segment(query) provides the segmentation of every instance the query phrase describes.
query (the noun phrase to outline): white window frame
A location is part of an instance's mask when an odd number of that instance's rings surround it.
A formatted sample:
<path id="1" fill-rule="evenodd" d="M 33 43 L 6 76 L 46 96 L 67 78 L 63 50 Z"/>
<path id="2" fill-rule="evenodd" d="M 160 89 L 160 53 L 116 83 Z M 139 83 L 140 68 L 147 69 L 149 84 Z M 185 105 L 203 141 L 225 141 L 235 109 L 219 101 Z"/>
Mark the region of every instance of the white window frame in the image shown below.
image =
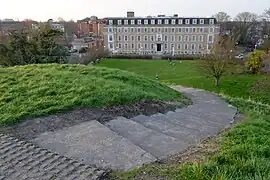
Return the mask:
<path id="1" fill-rule="evenodd" d="M 192 37 L 192 41 L 195 42 L 196 42 L 196 36 L 194 34 Z M 195 37 L 195 38 L 194 39 L 194 37 Z"/>
<path id="2" fill-rule="evenodd" d="M 189 33 L 189 28 L 185 28 L 185 33 Z M 187 32 L 187 30 L 188 30 L 188 31 Z"/>
<path id="3" fill-rule="evenodd" d="M 184 44 L 184 50 L 188 50 L 189 49 L 189 45 L 188 44 Z"/>
<path id="4" fill-rule="evenodd" d="M 151 24 L 154 25 L 155 23 L 155 19 L 151 19 Z"/>
<path id="5" fill-rule="evenodd" d="M 213 25 L 214 23 L 214 19 L 209 19 L 209 24 Z"/>
<path id="6" fill-rule="evenodd" d="M 148 23 L 148 19 L 145 19 L 144 22 L 145 25 L 149 24 Z"/>
<path id="7" fill-rule="evenodd" d="M 167 19 L 165 19 L 165 24 L 169 24 L 169 20 Z"/>
<path id="8" fill-rule="evenodd" d="M 128 35 L 124 36 L 124 41 L 128 41 L 128 36 L 126 36 Z"/>
<path id="9" fill-rule="evenodd" d="M 118 25 L 122 25 L 122 20 L 118 20 Z"/>
<path id="10" fill-rule="evenodd" d="M 212 43 L 214 40 L 214 36 L 210 35 L 208 37 L 208 42 L 210 42 Z M 212 38 L 211 42 L 210 40 L 210 36 Z"/>
<path id="11" fill-rule="evenodd" d="M 131 36 L 131 41 L 134 41 L 134 36 Z"/>
<path id="12" fill-rule="evenodd" d="M 128 20 L 124 20 L 124 25 L 128 25 Z"/>
<path id="13" fill-rule="evenodd" d="M 187 42 L 189 41 L 189 36 L 187 35 L 184 36 L 184 41 Z"/>
<path id="14" fill-rule="evenodd" d="M 200 35 L 199 40 L 201 42 L 205 41 L 204 40 L 204 39 L 203 35 Z"/>
<path id="15" fill-rule="evenodd" d="M 109 27 L 108 30 L 109 33 L 113 33 L 113 28 Z"/>
<path id="16" fill-rule="evenodd" d="M 172 19 L 171 22 L 172 25 L 175 25 L 176 21 L 175 19 Z"/>
<path id="17" fill-rule="evenodd" d="M 193 19 L 192 22 L 192 24 L 197 24 L 197 19 Z"/>
<path id="18" fill-rule="evenodd" d="M 214 28 L 212 27 L 209 28 L 209 33 L 214 33 Z"/>
<path id="19" fill-rule="evenodd" d="M 190 24 L 190 19 L 185 19 L 185 24 Z"/>
<path id="20" fill-rule="evenodd" d="M 181 42 L 182 42 L 182 36 L 178 36 L 178 41 Z"/>
<path id="21" fill-rule="evenodd" d="M 178 19 L 178 24 L 183 24 L 183 19 Z"/>
<path id="22" fill-rule="evenodd" d="M 200 19 L 200 24 L 204 24 L 204 19 Z"/>
<path id="23" fill-rule="evenodd" d="M 202 27 L 200 27 L 200 33 L 203 33 L 204 32 L 204 28 Z"/>
<path id="24" fill-rule="evenodd" d="M 178 33 L 182 33 L 182 28 L 178 28 Z M 180 30 L 180 31 L 179 32 L 179 30 Z"/>
<path id="25" fill-rule="evenodd" d="M 162 23 L 162 19 L 158 19 L 158 24 L 161 25 Z"/>
<path id="26" fill-rule="evenodd" d="M 121 43 L 119 43 L 118 46 L 119 49 L 123 48 L 122 47 Z"/>
<path id="27" fill-rule="evenodd" d="M 191 50 L 196 50 L 196 47 L 194 43 L 192 43 L 191 46 Z"/>
<path id="28" fill-rule="evenodd" d="M 171 41 L 174 42 L 175 40 L 175 36 L 173 34 L 171 37 Z"/>
<path id="29" fill-rule="evenodd" d="M 121 41 L 122 37 L 121 39 L 121 36 L 118 36 L 118 41 Z"/>
<path id="30" fill-rule="evenodd" d="M 148 41 L 148 36 L 146 34 L 144 37 L 144 41 Z"/>
<path id="31" fill-rule="evenodd" d="M 109 35 L 109 39 L 108 37 L 109 42 L 113 42 L 113 35 Z M 110 37 L 111 37 L 111 38 L 110 39 Z"/>
<path id="32" fill-rule="evenodd" d="M 113 25 L 113 20 L 109 20 L 109 25 Z"/>
<path id="33" fill-rule="evenodd" d="M 182 49 L 182 44 L 180 42 L 177 46 L 177 49 Z"/>
<path id="34" fill-rule="evenodd" d="M 131 25 L 134 25 L 135 24 L 135 20 L 131 20 Z"/>
<path id="35" fill-rule="evenodd" d="M 137 19 L 137 24 L 140 25 L 142 24 L 140 18 L 138 21 Z"/>

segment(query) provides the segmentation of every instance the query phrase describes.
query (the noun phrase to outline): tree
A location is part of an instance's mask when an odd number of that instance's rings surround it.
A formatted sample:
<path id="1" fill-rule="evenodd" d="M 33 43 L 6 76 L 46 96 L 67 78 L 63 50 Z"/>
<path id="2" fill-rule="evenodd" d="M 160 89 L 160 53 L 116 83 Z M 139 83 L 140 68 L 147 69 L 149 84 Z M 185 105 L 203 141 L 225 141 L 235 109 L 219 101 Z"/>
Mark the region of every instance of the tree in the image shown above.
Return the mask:
<path id="1" fill-rule="evenodd" d="M 65 21 L 62 17 L 58 17 L 57 20 L 59 22 L 65 22 Z"/>
<path id="2" fill-rule="evenodd" d="M 40 29 L 33 30 L 29 30 L 9 31 L 9 43 L 6 45 L 1 44 L 0 48 L 1 54 L 1 58 L 0 65 L 9 66 L 30 64 L 39 63 L 64 63 L 67 56 L 68 56 L 68 52 L 66 48 L 56 43 L 57 38 L 61 37 L 63 33 L 57 30 L 52 29 L 48 26 L 41 26 Z"/>
<path id="3" fill-rule="evenodd" d="M 212 50 L 210 54 L 205 56 L 201 61 L 199 64 L 199 68 L 201 72 L 202 72 L 206 75 L 211 77 L 215 79 L 215 86 L 219 87 L 221 77 L 224 76 L 228 69 L 228 66 L 231 60 L 233 59 L 235 50 L 235 41 L 233 36 L 226 35 L 217 37 Z"/>
<path id="4" fill-rule="evenodd" d="M 212 16 L 212 17 L 217 18 L 215 19 L 219 22 L 226 22 L 231 20 L 230 14 L 229 16 L 226 12 L 218 12 L 218 13 Z"/>
<path id="5" fill-rule="evenodd" d="M 270 8 L 269 8 L 265 10 L 262 16 L 262 18 L 266 20 L 268 22 L 270 22 Z"/>
<path id="6" fill-rule="evenodd" d="M 258 35 L 257 27 L 258 23 L 257 24 L 258 15 L 248 12 L 244 12 L 237 14 L 237 16 L 233 19 L 238 22 L 237 23 L 235 29 L 234 28 L 234 33 L 240 44 L 247 45 L 249 41 L 254 41 L 253 38 L 254 37 Z"/>

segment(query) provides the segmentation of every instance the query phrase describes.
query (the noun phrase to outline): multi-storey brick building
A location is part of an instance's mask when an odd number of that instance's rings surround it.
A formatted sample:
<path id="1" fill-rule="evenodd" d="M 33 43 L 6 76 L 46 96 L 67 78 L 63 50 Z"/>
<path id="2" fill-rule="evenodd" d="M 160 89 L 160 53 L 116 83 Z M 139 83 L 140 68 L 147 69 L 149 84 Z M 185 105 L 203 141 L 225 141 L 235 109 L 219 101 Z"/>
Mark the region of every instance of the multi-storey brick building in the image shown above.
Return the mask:
<path id="1" fill-rule="evenodd" d="M 101 36 L 102 34 L 103 26 L 104 26 L 106 22 L 104 20 L 100 19 L 97 18 L 99 17 L 93 16 L 89 17 L 91 18 L 86 18 L 82 20 L 78 20 L 77 23 L 77 32 L 78 36 L 82 37 L 87 36 Z"/>
<path id="2" fill-rule="evenodd" d="M 169 17 L 162 15 L 155 17 L 147 16 L 149 17 L 135 17 L 133 12 L 128 12 L 126 17 L 118 17 L 106 18 L 107 22 L 104 28 L 104 38 L 105 44 L 109 50 L 115 53 L 122 53 L 129 54 L 133 53 L 138 54 L 170 54 L 174 55 L 181 54 L 191 54 L 208 53 L 212 47 L 215 38 L 221 30 L 215 18 L 188 18 L 178 17 L 178 15 L 171 16 Z"/>

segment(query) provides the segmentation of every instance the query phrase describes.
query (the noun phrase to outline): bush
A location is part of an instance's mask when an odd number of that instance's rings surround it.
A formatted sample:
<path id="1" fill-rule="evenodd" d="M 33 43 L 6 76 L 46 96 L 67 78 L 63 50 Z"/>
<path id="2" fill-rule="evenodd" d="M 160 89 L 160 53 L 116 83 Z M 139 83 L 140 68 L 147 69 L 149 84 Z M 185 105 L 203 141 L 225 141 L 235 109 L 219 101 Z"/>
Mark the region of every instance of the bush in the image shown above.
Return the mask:
<path id="1" fill-rule="evenodd" d="M 153 59 L 153 56 L 155 55 L 144 55 L 130 54 L 128 55 L 122 54 L 118 55 L 112 55 L 107 58 L 120 59 Z M 174 56 L 166 55 L 162 55 L 161 58 L 163 60 L 168 60 L 168 58 L 171 58 L 173 60 L 197 60 L 201 58 L 201 56 L 199 55 L 178 55 Z"/>
<path id="2" fill-rule="evenodd" d="M 253 73 L 251 74 L 256 74 L 260 72 L 261 72 L 263 65 L 263 58 L 264 52 L 259 50 L 258 50 L 254 52 L 253 52 L 249 55 L 248 59 L 245 64 L 245 65 L 249 70 L 249 72 Z"/>

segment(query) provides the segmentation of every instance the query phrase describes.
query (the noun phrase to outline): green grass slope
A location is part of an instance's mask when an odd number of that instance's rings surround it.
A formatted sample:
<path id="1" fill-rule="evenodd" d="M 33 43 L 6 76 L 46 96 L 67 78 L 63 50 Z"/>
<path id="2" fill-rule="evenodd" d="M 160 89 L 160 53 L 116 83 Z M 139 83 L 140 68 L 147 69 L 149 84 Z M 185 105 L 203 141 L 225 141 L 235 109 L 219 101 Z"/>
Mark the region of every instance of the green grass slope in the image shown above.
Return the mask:
<path id="1" fill-rule="evenodd" d="M 105 107 L 118 104 L 130 103 L 135 101 L 144 100 L 165 100 L 163 101 L 182 99 L 183 95 L 153 80 L 128 72 L 115 69 L 77 65 L 66 65 L 49 64 L 45 65 L 31 65 L 0 69 L 0 124 L 12 124 L 26 117 L 34 117 L 48 114 L 63 110 L 71 109 L 81 107 Z"/>
<path id="2" fill-rule="evenodd" d="M 175 61 L 175 65 L 170 65 L 168 61 L 160 60 L 127 60 L 109 59 L 101 62 L 98 66 L 108 67 L 113 68 L 117 68 L 122 70 L 126 70 L 138 74 L 143 75 L 152 79 L 154 79 L 157 72 L 159 75 L 159 80 L 164 83 L 181 85 L 189 87 L 194 87 L 225 94 L 231 97 L 241 97 L 246 99 L 250 98 L 257 101 L 270 103 L 270 86 L 263 85 L 259 85 L 261 88 L 253 87 L 255 83 L 259 80 L 267 79 L 270 80 L 270 78 L 265 76 L 260 75 L 229 75 L 222 78 L 221 83 L 219 88 L 214 87 L 214 80 L 210 78 L 207 78 L 198 71 L 198 61 L 194 60 Z M 233 72 L 237 71 L 236 66 L 230 69 Z"/>

